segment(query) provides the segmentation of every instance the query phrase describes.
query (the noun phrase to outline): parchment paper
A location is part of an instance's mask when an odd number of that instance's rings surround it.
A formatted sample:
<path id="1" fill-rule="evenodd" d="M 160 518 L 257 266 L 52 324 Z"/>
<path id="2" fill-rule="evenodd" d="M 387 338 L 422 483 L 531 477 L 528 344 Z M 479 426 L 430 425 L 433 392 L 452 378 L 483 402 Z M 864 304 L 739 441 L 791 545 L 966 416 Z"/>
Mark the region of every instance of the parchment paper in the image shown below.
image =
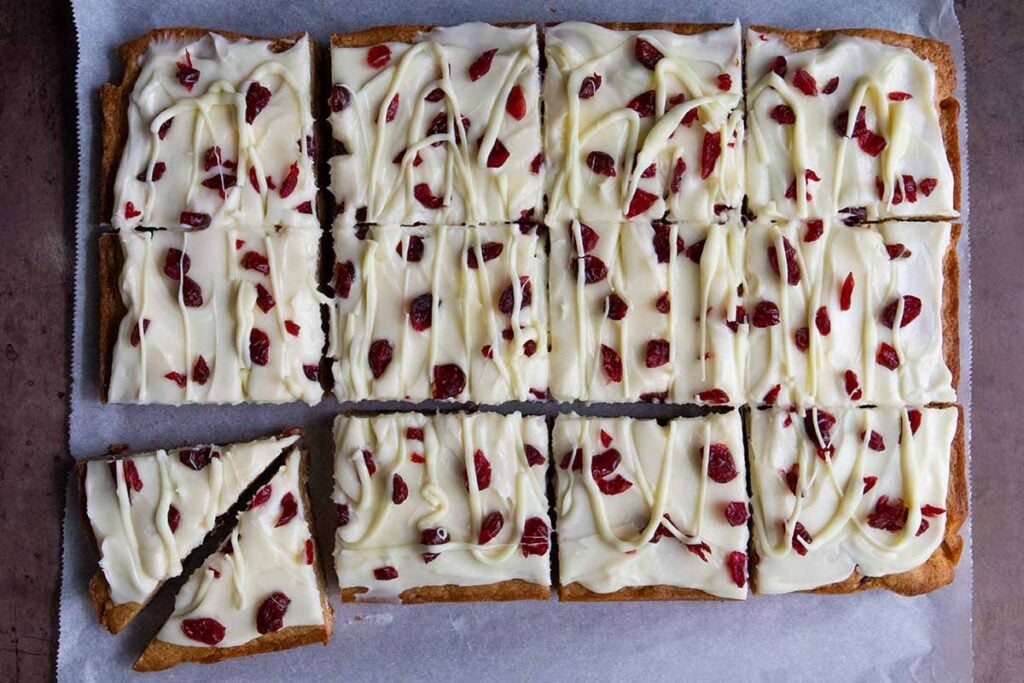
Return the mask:
<path id="1" fill-rule="evenodd" d="M 622 603 L 588 604 L 528 603 L 408 606 L 339 604 L 334 577 L 329 578 L 336 615 L 334 638 L 329 647 L 316 646 L 218 664 L 211 669 L 188 665 L 150 677 L 154 680 L 187 680 L 203 676 L 226 680 L 568 680 L 773 679 L 806 680 L 969 679 L 972 666 L 970 525 L 964 529 L 967 546 L 953 585 L 924 597 L 904 598 L 879 591 L 849 596 L 755 596 L 743 603 Z M 708 22 L 763 23 L 794 28 L 879 27 L 939 38 L 952 46 L 958 63 L 965 220 L 967 207 L 966 116 L 962 38 L 951 0 L 818 0 L 804 4 L 795 0 L 700 0 L 696 2 L 599 0 L 558 2 L 481 0 L 470 2 L 376 0 L 299 4 L 277 0 L 162 1 L 144 0 L 72 0 L 79 46 L 77 80 L 80 180 L 78 208 L 70 434 L 70 452 L 76 459 L 101 453 L 112 443 L 129 443 L 133 451 L 182 443 L 239 441 L 295 425 L 305 426 L 313 460 L 312 493 L 324 508 L 331 488 L 330 422 L 345 407 L 330 398 L 318 406 L 150 407 L 102 406 L 99 401 L 96 335 L 99 132 L 98 87 L 122 73 L 114 52 L 118 43 L 158 26 L 201 26 L 274 36 L 305 30 L 325 45 L 330 33 L 389 23 L 457 24 L 466 21 L 558 20 Z M 171 609 L 180 578 L 167 584 L 147 611 L 116 638 L 97 624 L 86 589 L 96 560 L 84 537 L 76 490 L 69 479 L 59 620 L 58 679 L 118 681 L 133 675 L 129 667 Z M 960 398 L 970 418 L 969 257 L 966 233 L 960 240 L 962 368 Z M 318 514 L 318 535 L 322 541 L 332 536 L 327 514 Z M 666 408 L 645 406 L 627 412 L 666 415 Z M 321 547 L 329 562 L 332 540 Z M 591 411 L 609 414 L 617 409 L 597 407 Z"/>

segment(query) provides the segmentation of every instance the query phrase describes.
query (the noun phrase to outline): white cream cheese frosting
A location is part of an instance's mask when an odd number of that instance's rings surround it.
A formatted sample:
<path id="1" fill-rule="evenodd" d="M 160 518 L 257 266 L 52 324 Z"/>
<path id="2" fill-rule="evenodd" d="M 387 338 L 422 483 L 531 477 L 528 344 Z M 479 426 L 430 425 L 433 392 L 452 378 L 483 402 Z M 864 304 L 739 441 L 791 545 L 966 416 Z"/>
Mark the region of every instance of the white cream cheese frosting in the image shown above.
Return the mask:
<path id="1" fill-rule="evenodd" d="M 215 524 L 217 517 L 225 513 L 245 489 L 299 438 L 298 434 L 224 446 L 210 444 L 132 455 L 124 458 L 90 460 L 86 466 L 85 491 L 87 515 L 100 553 L 100 567 L 110 588 L 110 598 L 116 604 L 145 603 L 164 581 L 182 573 L 182 562 L 202 541 Z"/>
<path id="2" fill-rule="evenodd" d="M 552 451 L 558 475 L 556 499 L 560 578 L 562 587 L 576 582 L 594 593 L 611 593 L 624 588 L 659 585 L 696 589 L 721 598 L 745 599 L 749 508 L 747 499 L 743 436 L 739 413 L 734 411 L 697 418 L 672 420 L 663 425 L 653 420 L 559 416 L 555 422 Z"/>
<path id="3" fill-rule="evenodd" d="M 746 314 L 750 324 L 747 375 L 747 397 L 755 405 L 919 405 L 956 400 L 951 373 L 945 362 L 943 319 L 943 261 L 950 246 L 951 228 L 948 223 L 886 222 L 870 226 L 847 227 L 837 220 L 795 221 L 772 224 L 760 220 L 748 224 L 746 248 Z"/>
<path id="4" fill-rule="evenodd" d="M 804 415 L 780 410 L 751 411 L 749 421 L 754 546 L 758 555 L 753 581 L 758 593 L 781 593 L 811 589 L 846 580 L 856 570 L 863 576 L 878 577 L 908 571 L 925 563 L 942 541 L 945 532 L 947 491 L 952 444 L 957 426 L 957 408 L 936 409 L 808 409 Z"/>
<path id="5" fill-rule="evenodd" d="M 564 22 L 545 28 L 545 48 L 548 65 L 545 77 L 546 183 L 549 225 L 575 218 L 585 221 L 608 221 L 626 218 L 668 219 L 706 223 L 739 212 L 744 194 L 743 142 L 744 138 L 740 24 L 688 36 L 664 30 L 618 31 L 582 22 Z"/>
<path id="6" fill-rule="evenodd" d="M 211 403 L 319 401 L 323 393 L 319 379 L 321 353 L 324 343 L 320 306 L 328 301 L 317 290 L 319 234 L 307 230 L 209 230 L 195 231 L 120 232 L 119 238 L 125 261 L 120 277 L 121 296 L 128 311 L 122 319 L 113 355 L 109 400 L 115 403 Z"/>
<path id="7" fill-rule="evenodd" d="M 421 400 L 433 398 L 489 403 L 546 398 L 548 389 L 548 366 L 546 256 L 536 228 L 501 225 L 470 227 L 443 226 L 402 228 L 393 225 L 358 228 L 337 222 L 334 232 L 336 258 L 332 284 L 336 296 L 331 318 L 331 345 L 327 353 L 334 361 L 335 393 L 339 400 L 376 399 Z"/>
<path id="8" fill-rule="evenodd" d="M 957 216 L 954 206 L 954 181 L 945 150 L 936 95 L 936 67 L 909 50 L 858 37 L 835 37 L 824 47 L 793 52 L 778 35 L 746 31 L 747 110 L 746 167 L 749 208 L 755 215 L 772 218 L 827 217 L 862 209 L 862 218 Z"/>
<path id="9" fill-rule="evenodd" d="M 234 228 L 258 225 L 318 229 L 311 85 L 312 66 L 310 37 L 304 36 L 284 51 L 274 52 L 271 41 L 227 38 L 212 32 L 193 42 L 165 38 L 152 42 L 142 59 L 141 69 L 128 102 L 127 138 L 115 181 L 112 223 L 115 228 L 153 227 Z"/>
<path id="10" fill-rule="evenodd" d="M 323 625 L 328 617 L 323 608 L 317 573 L 316 547 L 301 490 L 302 455 L 298 449 L 292 449 L 285 462 L 271 480 L 258 491 L 247 509 L 239 513 L 236 525 L 225 544 L 191 575 L 176 596 L 174 611 L 157 634 L 156 640 L 186 647 L 225 647 L 238 646 L 286 627 Z"/>
<path id="11" fill-rule="evenodd" d="M 552 395 L 561 400 L 608 401 L 658 401 L 741 405 L 744 401 L 744 372 L 747 354 L 747 326 L 743 309 L 743 260 L 745 232 L 737 223 L 707 226 L 643 222 L 603 223 L 561 222 L 551 229 L 550 290 Z"/>
<path id="12" fill-rule="evenodd" d="M 366 418 L 339 416 L 334 426 L 335 484 L 333 499 L 337 506 L 339 524 L 335 549 L 335 559 L 341 588 L 366 587 L 361 599 L 396 600 L 407 589 L 426 586 L 475 586 L 516 579 L 543 586 L 550 586 L 550 534 L 545 479 L 548 457 L 548 435 L 545 417 L 486 413 L 425 416 L 411 413 Z"/>
<path id="13" fill-rule="evenodd" d="M 331 161 L 331 189 L 345 220 L 408 224 L 509 221 L 531 216 L 542 204 L 539 52 L 535 25 L 513 28 L 474 23 L 422 32 L 411 44 L 389 42 L 369 47 L 332 47 L 332 86 L 328 104 L 335 143 Z"/>

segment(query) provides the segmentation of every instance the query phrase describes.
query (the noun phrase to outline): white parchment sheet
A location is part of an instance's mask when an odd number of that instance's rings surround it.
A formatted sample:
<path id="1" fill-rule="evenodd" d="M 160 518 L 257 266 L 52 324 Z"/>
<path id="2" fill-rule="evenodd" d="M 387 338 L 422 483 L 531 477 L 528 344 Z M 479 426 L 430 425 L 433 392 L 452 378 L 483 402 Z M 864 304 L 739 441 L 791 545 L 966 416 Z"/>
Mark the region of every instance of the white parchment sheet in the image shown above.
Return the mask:
<path id="1" fill-rule="evenodd" d="M 971 560 L 969 541 L 954 584 L 924 597 L 904 598 L 879 591 L 849 596 L 755 596 L 743 603 L 614 603 L 586 604 L 530 603 L 407 606 L 339 604 L 335 579 L 329 578 L 336 614 L 334 638 L 328 647 L 316 646 L 202 667 L 189 665 L 149 677 L 153 680 L 406 680 L 816 680 L 967 680 L 971 674 Z M 110 443 L 127 443 L 135 450 L 182 443 L 238 441 L 295 425 L 304 426 L 313 459 L 312 489 L 323 513 L 331 487 L 330 422 L 343 407 L 330 398 L 311 410 L 306 406 L 162 407 L 102 406 L 99 401 L 96 338 L 99 130 L 98 88 L 121 73 L 114 49 L 123 41 L 159 26 L 200 26 L 273 36 L 306 30 L 325 45 L 332 31 L 344 32 L 380 24 L 453 24 L 469 21 L 633 21 L 762 23 L 795 28 L 882 27 L 938 38 L 952 44 L 959 68 L 958 98 L 965 106 L 963 44 L 951 0 L 834 0 L 757 2 L 753 0 L 640 1 L 376 0 L 300 3 L 277 0 L 220 0 L 216 2 L 153 0 L 73 0 L 79 47 L 77 85 L 80 170 L 70 433 L 70 453 L 77 458 L 104 452 Z M 131 664 L 170 611 L 180 579 L 168 583 L 151 607 L 116 638 L 97 624 L 87 592 L 87 581 L 97 566 L 86 541 L 75 486 L 69 486 L 65 524 L 58 669 L 59 680 L 118 681 L 132 676 Z M 960 240 L 962 367 L 960 399 L 970 409 L 969 256 L 966 235 Z M 318 515 L 318 534 L 329 563 L 330 521 Z M 961 115 L 961 140 L 966 184 L 966 107 Z M 639 406 L 629 413 L 666 415 L 664 407 Z"/>

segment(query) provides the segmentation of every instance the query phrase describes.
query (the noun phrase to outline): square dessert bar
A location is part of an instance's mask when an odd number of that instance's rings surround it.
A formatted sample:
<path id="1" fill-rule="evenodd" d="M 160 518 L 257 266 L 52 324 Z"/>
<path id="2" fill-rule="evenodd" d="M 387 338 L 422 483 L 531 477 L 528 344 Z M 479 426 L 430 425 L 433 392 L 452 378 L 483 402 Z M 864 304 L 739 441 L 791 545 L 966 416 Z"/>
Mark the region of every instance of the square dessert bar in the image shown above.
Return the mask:
<path id="1" fill-rule="evenodd" d="M 316 552 L 307 487 L 308 457 L 300 448 L 292 448 L 273 478 L 256 492 L 244 511 L 239 512 L 230 536 L 189 578 L 176 595 L 174 611 L 133 666 L 138 671 L 163 670 L 185 662 L 210 663 L 253 654 L 288 649 L 312 643 L 328 643 L 333 627 L 333 611 L 328 603 L 321 564 Z"/>
<path id="2" fill-rule="evenodd" d="M 106 84 L 101 91 L 103 114 L 103 217 L 119 229 L 142 227 L 228 228 L 281 226 L 317 230 L 316 143 L 313 116 L 313 43 L 306 34 L 276 40 L 251 38 L 231 33 L 182 28 L 154 30 L 121 46 L 118 52 L 127 69 L 121 85 Z"/>
<path id="3" fill-rule="evenodd" d="M 802 413 L 777 409 L 750 412 L 748 425 L 753 514 L 753 539 L 758 559 L 752 565 L 754 589 L 761 594 L 801 591 L 844 593 L 881 587 L 907 596 L 932 591 L 951 582 L 963 545 L 958 531 L 967 514 L 963 420 L 959 407 L 942 408 L 808 409 Z"/>
<path id="4" fill-rule="evenodd" d="M 442 226 L 403 228 L 397 226 L 353 227 L 339 223 L 334 230 L 335 252 L 330 357 L 334 359 L 335 393 L 339 400 L 386 399 L 417 401 L 431 398 L 488 403 L 546 398 L 548 390 L 548 330 L 544 244 L 536 228 L 502 225 L 471 227 Z"/>
<path id="5" fill-rule="evenodd" d="M 550 595 L 550 538 L 545 476 L 547 470 L 548 436 L 545 418 L 487 413 L 425 416 L 411 413 L 372 417 L 339 416 L 334 424 L 335 484 L 333 499 L 337 505 L 338 523 L 335 558 L 343 601 L 396 601 L 406 603 L 530 599 L 547 599 Z"/>
<path id="6" fill-rule="evenodd" d="M 340 213 L 346 220 L 404 224 L 514 221 L 532 216 L 542 203 L 539 50 L 535 25 L 499 26 L 475 23 L 452 27 L 388 26 L 332 36 L 332 86 L 327 100 L 334 140 L 331 160 L 331 187 Z"/>
<path id="7" fill-rule="evenodd" d="M 216 403 L 304 401 L 313 405 L 321 399 L 320 362 L 324 339 L 320 306 L 328 300 L 317 291 L 319 233 L 302 230 L 210 230 L 194 231 L 173 230 L 150 232 L 125 231 L 100 236 L 101 298 L 101 364 L 106 400 L 117 403 Z"/>
<path id="8" fill-rule="evenodd" d="M 747 354 L 747 330 L 743 305 L 743 260 L 745 233 L 736 221 L 725 225 L 700 226 L 636 220 L 632 222 L 561 222 L 551 228 L 550 289 L 552 394 L 560 400 L 726 404 L 744 403 L 744 372 Z"/>
<path id="9" fill-rule="evenodd" d="M 738 411 L 696 418 L 671 420 L 664 424 L 644 419 L 558 416 L 554 427 L 552 456 L 558 467 L 556 502 L 561 600 L 707 599 L 712 598 L 745 599 L 747 592 L 748 505 L 741 420 Z"/>
<path id="10" fill-rule="evenodd" d="M 956 243 L 960 227 L 944 223 L 886 222 L 869 226 L 847 227 L 837 220 L 814 219 L 773 224 L 760 220 L 748 224 L 746 248 L 746 312 L 750 325 L 746 391 L 751 404 L 809 406 L 880 405 L 893 407 L 955 402 L 959 371 L 958 282 Z"/>
<path id="11" fill-rule="evenodd" d="M 119 457 L 103 457 L 82 461 L 77 465 L 83 510 L 89 533 L 99 555 L 99 570 L 90 581 L 89 590 L 100 622 L 113 633 L 117 633 L 140 611 L 166 580 L 178 576 L 188 555 L 198 547 L 232 505 L 286 451 L 301 441 L 299 432 L 286 432 L 280 436 L 225 446 L 205 444 Z"/>
<path id="12" fill-rule="evenodd" d="M 545 84 L 546 186 L 549 224 L 577 218 L 586 222 L 660 218 L 707 223 L 728 215 L 739 215 L 744 194 L 743 141 L 744 137 L 740 26 L 677 24 L 593 24 L 567 21 L 545 28 L 546 73 Z"/>
<path id="13" fill-rule="evenodd" d="M 959 150 L 956 124 L 960 106 L 952 95 L 957 77 L 950 47 L 938 41 L 874 29 L 803 32 L 752 26 L 746 34 L 747 184 L 749 210 L 756 215 L 772 218 L 832 217 L 843 213 L 851 221 L 897 217 L 955 217 L 959 208 Z"/>

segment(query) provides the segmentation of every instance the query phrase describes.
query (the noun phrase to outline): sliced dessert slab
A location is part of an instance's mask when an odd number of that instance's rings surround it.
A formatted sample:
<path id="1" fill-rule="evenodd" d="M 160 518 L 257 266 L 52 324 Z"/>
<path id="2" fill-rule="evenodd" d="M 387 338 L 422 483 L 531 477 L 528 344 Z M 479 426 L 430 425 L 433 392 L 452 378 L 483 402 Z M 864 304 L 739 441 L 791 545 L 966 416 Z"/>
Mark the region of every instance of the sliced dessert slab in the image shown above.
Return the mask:
<path id="1" fill-rule="evenodd" d="M 745 599 L 747 592 L 748 507 L 742 427 L 738 411 L 696 418 L 676 419 L 663 423 L 645 419 L 560 416 L 555 421 L 552 450 L 558 473 L 556 501 L 561 600 Z"/>
<path id="2" fill-rule="evenodd" d="M 959 530 L 968 512 L 962 411 L 957 407 L 940 408 L 808 409 L 802 413 L 776 409 L 750 412 L 748 424 L 754 543 L 758 558 L 753 565 L 753 584 L 758 593 L 805 591 L 844 593 L 881 587 L 908 596 L 935 590 L 951 582 L 963 546 Z"/>
<path id="3" fill-rule="evenodd" d="M 336 259 L 333 278 L 335 304 L 332 309 L 330 357 L 334 359 L 335 393 L 339 400 L 373 399 L 422 400 L 432 398 L 486 403 L 547 398 L 548 386 L 548 330 L 544 242 L 535 227 L 506 225 L 467 227 L 442 226 L 403 228 L 394 225 L 357 228 L 339 223 L 334 230 Z"/>
<path id="4" fill-rule="evenodd" d="M 331 189 L 345 220 L 408 224 L 512 221 L 531 217 L 542 203 L 539 51 L 536 25 L 502 26 L 474 23 L 452 27 L 388 26 L 332 36 L 332 87 L 327 99 L 334 140 L 331 160 Z"/>
<path id="5" fill-rule="evenodd" d="M 328 300 L 316 291 L 320 236 L 310 230 L 243 230 L 163 231 L 146 232 L 128 231 L 100 236 L 101 305 L 101 369 L 107 400 L 117 403 L 192 403 L 285 402 L 300 400 L 313 404 L 321 399 L 320 362 L 324 339 L 320 306 Z"/>
<path id="6" fill-rule="evenodd" d="M 339 416 L 335 423 L 335 492 L 339 525 L 335 549 L 335 559 L 343 601 L 392 601 L 406 603 L 538 599 L 550 597 L 550 538 L 546 484 L 548 434 L 545 418 L 487 413 L 426 416 L 413 413 L 372 417 Z"/>
<path id="7" fill-rule="evenodd" d="M 307 493 L 307 456 L 305 451 L 294 445 L 273 478 L 257 491 L 246 509 L 239 513 L 229 539 L 192 574 L 176 595 L 175 610 L 133 666 L 138 671 L 158 671 L 184 663 L 212 663 L 232 658 L 293 648 L 314 643 L 328 643 L 333 627 L 333 611 L 328 603 L 321 565 L 313 535 L 311 511 Z"/>
<path id="8" fill-rule="evenodd" d="M 306 33 L 273 40 L 192 28 L 156 29 L 122 45 L 117 53 L 125 64 L 125 75 L 121 85 L 107 84 L 100 90 L 103 115 L 103 217 L 119 229 L 139 227 L 231 228 L 280 225 L 318 230 L 315 167 L 316 138 L 313 121 L 313 43 Z"/>
<path id="9" fill-rule="evenodd" d="M 808 406 L 879 405 L 894 407 L 954 402 L 959 373 L 958 272 L 956 248 L 959 226 L 935 222 L 888 222 L 867 226 L 847 227 L 837 220 L 786 221 L 774 225 L 760 219 L 747 225 L 746 259 L 746 308 L 750 323 L 747 379 L 748 397 L 751 404 Z"/>
<path id="10" fill-rule="evenodd" d="M 561 400 L 608 401 L 665 401 L 673 403 L 738 404 L 744 403 L 744 371 L 747 353 L 747 328 L 743 302 L 743 257 L 745 234 L 737 222 L 721 225 L 672 224 L 647 221 L 598 223 L 562 222 L 551 228 L 550 288 L 552 395 Z"/>
<path id="11" fill-rule="evenodd" d="M 740 26 L 679 24 L 593 24 L 567 21 L 545 28 L 545 48 L 548 64 L 545 81 L 546 186 L 549 224 L 575 218 L 585 221 L 611 221 L 626 218 L 686 220 L 707 223 L 739 212 L 744 194 L 743 141 L 744 137 Z"/>
<path id="12" fill-rule="evenodd" d="M 754 26 L 746 34 L 747 127 L 746 156 L 748 207 L 757 216 L 773 218 L 819 218 L 844 214 L 850 222 L 898 217 L 955 218 L 959 209 L 960 166 L 957 127 L 959 104 L 953 96 L 957 76 L 950 47 L 938 41 L 875 29 L 824 31 L 793 31 Z"/>
<path id="13" fill-rule="evenodd" d="M 90 581 L 90 591 L 100 622 L 114 634 L 121 630 L 151 598 L 164 581 L 181 573 L 183 560 L 195 549 L 246 489 L 288 449 L 300 441 L 299 433 L 286 433 L 276 437 L 225 446 L 206 444 L 113 458 L 105 456 L 78 463 L 85 519 L 100 557 L 100 569 Z"/>

